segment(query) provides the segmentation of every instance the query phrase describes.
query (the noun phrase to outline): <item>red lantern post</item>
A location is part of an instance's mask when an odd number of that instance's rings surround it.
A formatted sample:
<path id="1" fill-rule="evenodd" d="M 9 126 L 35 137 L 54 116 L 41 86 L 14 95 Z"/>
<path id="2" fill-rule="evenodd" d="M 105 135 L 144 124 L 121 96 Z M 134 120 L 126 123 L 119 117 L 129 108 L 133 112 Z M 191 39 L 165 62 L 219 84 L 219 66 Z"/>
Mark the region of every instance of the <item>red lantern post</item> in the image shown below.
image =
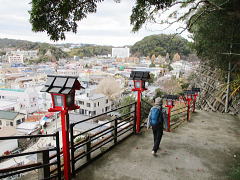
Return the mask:
<path id="1" fill-rule="evenodd" d="M 136 71 L 132 71 L 130 77 L 134 82 L 134 89 L 133 87 L 132 91 L 137 91 L 137 99 L 136 116 L 136 133 L 138 133 L 140 132 L 141 116 L 141 96 L 143 91 L 148 90 L 145 87 L 145 81 L 150 78 L 150 76 L 149 72 Z"/>
<path id="2" fill-rule="evenodd" d="M 136 115 L 136 133 L 139 133 L 140 132 L 141 116 L 141 96 L 143 91 L 147 89 L 142 87 L 146 85 L 142 85 L 146 83 L 141 80 L 134 80 L 134 89 L 133 87 L 132 91 L 137 91 L 137 100 Z"/>
<path id="3" fill-rule="evenodd" d="M 166 102 L 167 102 L 165 107 L 169 108 L 168 109 L 168 118 L 167 131 L 170 132 L 170 126 L 171 112 L 172 107 L 173 109 L 173 104 L 172 100 L 167 99 Z"/>
<path id="4" fill-rule="evenodd" d="M 193 112 L 195 112 L 195 106 L 197 98 L 198 94 L 199 96 L 200 88 L 192 88 L 192 90 L 194 93 L 193 107 Z"/>
<path id="5" fill-rule="evenodd" d="M 190 90 L 186 90 L 188 91 L 185 91 L 185 94 L 187 102 L 188 107 L 187 108 L 187 121 L 191 120 L 190 119 L 190 109 L 191 105 L 192 97 L 194 94 L 194 92 Z"/>
<path id="6" fill-rule="evenodd" d="M 60 111 L 61 113 L 62 135 L 63 153 L 64 163 L 64 179 L 66 180 L 70 180 L 71 178 L 70 158 L 69 141 L 69 116 L 68 111 L 70 110 L 74 110 L 79 108 L 79 106 L 75 105 L 75 90 L 79 90 L 82 88 L 78 80 L 76 79 L 79 77 L 63 76 L 50 76 L 50 74 L 44 88 L 40 91 L 43 92 L 47 92 L 51 93 L 53 107 L 48 110 L 50 112 L 56 112 Z"/>
<path id="7" fill-rule="evenodd" d="M 165 95 L 166 101 L 166 105 L 164 106 L 168 108 L 168 117 L 167 128 L 167 132 L 170 132 L 171 127 L 170 123 L 171 119 L 171 110 L 174 106 L 174 100 L 175 100 L 179 97 L 175 95 Z"/>

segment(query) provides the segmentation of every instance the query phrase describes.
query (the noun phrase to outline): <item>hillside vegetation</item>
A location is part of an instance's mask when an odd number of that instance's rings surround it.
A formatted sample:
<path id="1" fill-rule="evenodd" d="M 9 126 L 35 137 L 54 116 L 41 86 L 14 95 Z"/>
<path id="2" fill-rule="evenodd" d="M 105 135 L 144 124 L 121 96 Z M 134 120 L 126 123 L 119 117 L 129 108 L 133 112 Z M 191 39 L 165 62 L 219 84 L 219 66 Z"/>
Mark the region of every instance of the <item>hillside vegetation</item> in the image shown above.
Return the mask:
<path id="1" fill-rule="evenodd" d="M 30 60 L 29 63 L 36 63 L 52 61 L 57 61 L 61 58 L 65 58 L 68 57 L 68 54 L 63 51 L 59 48 L 58 48 L 53 45 L 46 43 L 30 42 L 32 41 L 20 40 L 11 39 L 3 38 L 5 39 L 0 39 L 0 49 L 8 48 L 12 48 L 22 50 L 38 50 L 38 56 L 40 56 L 36 59 Z M 0 50 L 0 55 L 5 55 L 6 53 L 6 51 L 2 50 Z"/>
<path id="2" fill-rule="evenodd" d="M 40 45 L 39 43 L 38 54 L 39 58 L 35 59 L 29 63 L 38 63 L 52 61 L 57 61 L 61 58 L 67 58 L 68 56 L 69 55 L 65 52 L 61 50 L 61 49 L 46 43 L 41 43 Z"/>
<path id="3" fill-rule="evenodd" d="M 38 48 L 40 43 L 34 42 L 23 40 L 10 39 L 4 38 L 5 39 L 0 39 L 0 49 L 5 48 L 13 48 L 25 50 L 29 50 L 36 49 Z"/>
<path id="4" fill-rule="evenodd" d="M 112 46 L 97 46 L 91 45 L 93 46 L 84 46 L 79 48 L 75 48 L 70 51 L 69 54 L 71 56 L 87 57 L 91 57 L 101 55 L 106 55 L 111 54 Z"/>
<path id="5" fill-rule="evenodd" d="M 137 56 L 150 56 L 154 55 L 157 56 L 159 55 L 164 56 L 168 53 L 172 56 L 176 53 L 187 56 L 191 53 L 191 49 L 189 45 L 190 43 L 185 39 L 180 36 L 168 35 L 164 34 L 160 34 L 158 35 L 153 35 L 145 37 L 140 41 L 136 42 L 131 48 L 131 54 Z"/>

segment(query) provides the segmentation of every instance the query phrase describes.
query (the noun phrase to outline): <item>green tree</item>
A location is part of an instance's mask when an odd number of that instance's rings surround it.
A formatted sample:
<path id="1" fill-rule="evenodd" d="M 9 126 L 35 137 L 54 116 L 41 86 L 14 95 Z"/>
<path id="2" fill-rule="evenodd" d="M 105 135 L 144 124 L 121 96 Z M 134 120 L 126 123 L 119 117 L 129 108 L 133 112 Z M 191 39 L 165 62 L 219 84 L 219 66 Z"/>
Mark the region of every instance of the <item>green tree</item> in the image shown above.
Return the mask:
<path id="1" fill-rule="evenodd" d="M 152 63 L 148 66 L 151 67 L 156 67 L 155 64 Z"/>
<path id="2" fill-rule="evenodd" d="M 192 18 L 189 22 L 193 26 L 191 26 L 190 30 L 193 34 L 194 41 L 193 46 L 196 50 L 198 55 L 204 60 L 210 62 L 210 65 L 216 66 L 226 70 L 229 60 L 233 64 L 239 62 L 240 46 L 240 35 L 238 32 L 240 28 L 240 17 L 236 16 L 235 12 L 240 6 L 235 3 L 240 2 L 236 0 L 231 0 L 223 5 L 222 5 L 221 9 L 214 11 L 210 13 L 204 13 L 206 10 L 206 5 L 202 7 L 196 12 L 196 16 Z M 202 17 L 197 19 L 200 15 Z"/>
<path id="3" fill-rule="evenodd" d="M 120 107 L 128 105 L 135 102 L 135 98 L 134 97 L 130 95 L 131 96 L 126 96 L 122 99 L 120 103 Z M 120 114 L 123 115 L 124 115 L 131 112 L 131 107 L 129 106 L 130 107 L 123 108 L 119 110 Z"/>
<path id="4" fill-rule="evenodd" d="M 158 98 L 156 97 L 161 97 L 165 95 L 167 93 L 164 92 L 159 88 L 155 90 L 155 94 L 153 98 L 154 99 Z"/>
<path id="5" fill-rule="evenodd" d="M 148 81 L 149 84 L 155 83 L 154 82 L 156 79 L 154 74 L 152 73 L 150 73 L 150 79 Z"/>
<path id="6" fill-rule="evenodd" d="M 0 49 L 0 56 L 2 56 L 6 54 L 6 52 L 5 51 L 1 51 Z"/>

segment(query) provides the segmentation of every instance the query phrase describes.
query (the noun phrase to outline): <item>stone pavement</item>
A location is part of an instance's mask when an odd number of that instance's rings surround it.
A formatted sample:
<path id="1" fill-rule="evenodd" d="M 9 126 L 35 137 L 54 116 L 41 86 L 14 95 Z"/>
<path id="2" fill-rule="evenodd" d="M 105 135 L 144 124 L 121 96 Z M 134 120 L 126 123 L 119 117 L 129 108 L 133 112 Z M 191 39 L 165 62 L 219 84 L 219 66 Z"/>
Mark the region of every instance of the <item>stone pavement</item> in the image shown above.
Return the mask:
<path id="1" fill-rule="evenodd" d="M 77 177 L 74 179 L 81 180 L 223 180 L 227 179 L 227 173 L 233 162 L 236 162 L 235 154 L 239 153 L 240 145 L 240 120 L 236 117 L 231 115 L 209 112 L 199 111 L 193 115 L 192 119 L 188 124 L 187 122 L 173 132 L 169 133 L 165 131 L 162 141 L 160 150 L 155 157 L 151 154 L 152 142 L 152 135 L 151 130 L 144 129 L 140 135 L 134 135 L 125 140 L 110 151 L 78 173 Z"/>

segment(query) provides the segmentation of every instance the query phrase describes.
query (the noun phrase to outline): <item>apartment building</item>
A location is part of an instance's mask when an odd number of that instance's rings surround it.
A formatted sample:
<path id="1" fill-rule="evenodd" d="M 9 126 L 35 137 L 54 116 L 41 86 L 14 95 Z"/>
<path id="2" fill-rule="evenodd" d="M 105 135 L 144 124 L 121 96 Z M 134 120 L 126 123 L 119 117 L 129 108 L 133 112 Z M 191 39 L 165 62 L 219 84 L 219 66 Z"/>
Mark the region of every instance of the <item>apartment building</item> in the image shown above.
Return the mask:
<path id="1" fill-rule="evenodd" d="M 122 48 L 112 48 L 112 57 L 117 58 L 128 58 L 130 55 L 130 49 L 126 47 Z"/>
<path id="2" fill-rule="evenodd" d="M 108 97 L 102 94 L 95 93 L 92 91 L 88 91 L 83 94 L 79 95 L 76 96 L 76 101 L 79 106 L 80 106 L 80 109 L 78 110 L 80 114 L 88 116 L 94 116 L 99 114 L 104 113 L 111 110 L 112 106 L 112 102 L 108 99 Z"/>
<path id="3" fill-rule="evenodd" d="M 24 63 L 24 59 L 23 55 L 11 55 L 13 56 L 8 56 L 8 62 L 11 64 L 23 64 Z"/>
<path id="4" fill-rule="evenodd" d="M 9 51 L 11 52 L 7 54 L 9 55 L 18 56 L 16 55 L 20 56 L 23 56 L 24 59 L 28 59 L 37 58 L 38 51 L 37 50 L 33 50 L 25 51 L 18 50 L 14 51 Z"/>
<path id="5" fill-rule="evenodd" d="M 38 111 L 39 110 L 38 103 L 38 94 L 35 88 L 19 89 L 14 89 L 0 88 L 0 101 L 2 100 L 11 102 L 16 101 L 18 104 L 18 106 L 15 106 L 15 111 L 18 112 L 22 113 L 27 115 Z"/>

